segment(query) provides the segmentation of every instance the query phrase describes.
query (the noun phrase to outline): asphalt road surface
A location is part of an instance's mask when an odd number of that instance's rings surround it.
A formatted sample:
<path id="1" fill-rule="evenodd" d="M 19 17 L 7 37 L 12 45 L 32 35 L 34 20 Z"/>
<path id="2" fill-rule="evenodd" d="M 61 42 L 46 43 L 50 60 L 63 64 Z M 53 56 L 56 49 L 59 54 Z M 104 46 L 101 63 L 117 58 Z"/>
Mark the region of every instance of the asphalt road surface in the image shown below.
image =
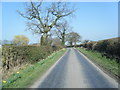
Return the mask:
<path id="1" fill-rule="evenodd" d="M 87 58 L 81 53 L 77 50 L 73 48 L 69 48 L 71 49 L 68 49 L 64 56 L 60 59 L 47 71 L 45 75 L 32 86 L 32 88 L 118 88 L 118 84 L 114 79 L 110 77 L 101 70 L 95 65 Z"/>

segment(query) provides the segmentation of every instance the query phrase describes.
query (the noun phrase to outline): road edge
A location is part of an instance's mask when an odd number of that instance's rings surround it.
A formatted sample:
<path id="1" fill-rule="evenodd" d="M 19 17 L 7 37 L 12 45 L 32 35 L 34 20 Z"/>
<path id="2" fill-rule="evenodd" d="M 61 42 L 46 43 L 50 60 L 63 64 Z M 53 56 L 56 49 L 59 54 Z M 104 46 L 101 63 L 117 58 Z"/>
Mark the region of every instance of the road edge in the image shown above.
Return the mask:
<path id="1" fill-rule="evenodd" d="M 98 70 L 105 76 L 108 78 L 114 79 L 112 80 L 118 84 L 117 86 L 119 87 L 119 81 L 113 77 L 105 70 L 100 66 L 87 57 L 87 56 L 75 48 L 73 48 L 77 50 L 77 52 L 81 54 L 88 62 L 92 64 L 92 66 L 93 66 Z"/>
<path id="2" fill-rule="evenodd" d="M 55 62 L 43 75 L 34 83 L 32 83 L 34 84 L 29 87 L 32 88 L 37 88 L 44 80 L 49 74 L 53 69 L 60 61 L 63 57 L 67 54 L 68 50 Z"/>

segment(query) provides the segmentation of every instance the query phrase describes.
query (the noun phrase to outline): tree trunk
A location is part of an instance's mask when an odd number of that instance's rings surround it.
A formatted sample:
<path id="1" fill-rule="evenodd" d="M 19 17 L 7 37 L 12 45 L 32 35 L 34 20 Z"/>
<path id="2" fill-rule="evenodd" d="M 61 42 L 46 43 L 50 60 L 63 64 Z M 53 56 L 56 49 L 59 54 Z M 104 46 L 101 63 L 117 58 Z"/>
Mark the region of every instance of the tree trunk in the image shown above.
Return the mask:
<path id="1" fill-rule="evenodd" d="M 68 42 L 70 43 L 70 47 L 71 46 L 74 44 L 72 42 Z"/>
<path id="2" fill-rule="evenodd" d="M 76 47 L 76 42 L 73 43 L 75 43 L 74 47 Z"/>
<path id="3" fill-rule="evenodd" d="M 40 39 L 40 44 L 42 47 L 43 43 L 43 34 Z"/>
<path id="4" fill-rule="evenodd" d="M 62 46 L 66 45 L 65 44 L 65 28 L 62 34 Z"/>
<path id="5" fill-rule="evenodd" d="M 65 44 L 65 38 L 63 34 L 62 39 L 62 46 L 66 45 Z"/>
<path id="6" fill-rule="evenodd" d="M 47 45 L 47 35 L 46 31 L 43 35 L 43 41 L 42 45 Z"/>

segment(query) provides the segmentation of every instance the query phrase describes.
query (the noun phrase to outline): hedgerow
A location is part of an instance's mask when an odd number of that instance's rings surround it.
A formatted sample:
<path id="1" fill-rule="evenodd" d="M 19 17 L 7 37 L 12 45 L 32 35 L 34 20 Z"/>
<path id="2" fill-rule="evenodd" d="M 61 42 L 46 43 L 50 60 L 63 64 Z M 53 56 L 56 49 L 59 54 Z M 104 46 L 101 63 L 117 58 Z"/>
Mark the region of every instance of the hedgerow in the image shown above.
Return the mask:
<path id="1" fill-rule="evenodd" d="M 3 46 L 2 49 L 2 63 L 3 73 L 8 71 L 9 70 L 13 69 L 14 67 L 18 67 L 22 65 L 23 64 L 31 63 L 29 64 L 31 64 L 39 61 L 46 58 L 48 56 L 54 51 L 58 49 L 58 48 L 55 49 L 49 46 Z"/>
<path id="2" fill-rule="evenodd" d="M 120 38 L 114 38 L 112 39 L 102 40 L 98 41 L 94 42 L 96 41 L 93 42 L 93 41 L 79 45 L 82 47 L 86 48 L 88 50 L 93 50 L 94 52 L 94 50 L 102 53 L 102 56 L 105 56 L 107 58 L 112 58 L 110 59 L 115 58 L 118 63 L 120 62 L 120 55 L 119 57 L 120 49 L 120 41 L 119 43 Z"/>

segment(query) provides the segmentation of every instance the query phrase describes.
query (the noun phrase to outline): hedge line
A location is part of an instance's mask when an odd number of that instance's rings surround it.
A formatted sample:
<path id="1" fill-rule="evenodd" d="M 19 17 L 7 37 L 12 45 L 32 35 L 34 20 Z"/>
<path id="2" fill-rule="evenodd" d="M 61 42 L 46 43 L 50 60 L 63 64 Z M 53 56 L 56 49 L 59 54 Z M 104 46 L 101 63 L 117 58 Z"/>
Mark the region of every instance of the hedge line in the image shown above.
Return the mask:
<path id="1" fill-rule="evenodd" d="M 106 58 L 112 58 L 110 59 L 115 58 L 118 63 L 120 62 L 120 55 L 119 57 L 120 49 L 120 41 L 119 43 L 120 38 L 112 38 L 114 39 L 100 40 L 102 41 L 93 42 L 93 41 L 79 45 L 82 47 L 86 48 L 88 50 L 94 50 L 98 51 L 102 53 L 102 56 L 106 56 Z"/>
<path id="2" fill-rule="evenodd" d="M 59 48 L 55 48 L 46 46 L 3 46 L 2 49 L 2 59 L 3 71 L 6 71 L 13 68 L 13 67 L 20 66 L 23 64 L 30 63 L 34 63 L 38 61 L 40 61 L 40 60 L 45 58 L 49 55 L 54 51 L 58 49 Z"/>

